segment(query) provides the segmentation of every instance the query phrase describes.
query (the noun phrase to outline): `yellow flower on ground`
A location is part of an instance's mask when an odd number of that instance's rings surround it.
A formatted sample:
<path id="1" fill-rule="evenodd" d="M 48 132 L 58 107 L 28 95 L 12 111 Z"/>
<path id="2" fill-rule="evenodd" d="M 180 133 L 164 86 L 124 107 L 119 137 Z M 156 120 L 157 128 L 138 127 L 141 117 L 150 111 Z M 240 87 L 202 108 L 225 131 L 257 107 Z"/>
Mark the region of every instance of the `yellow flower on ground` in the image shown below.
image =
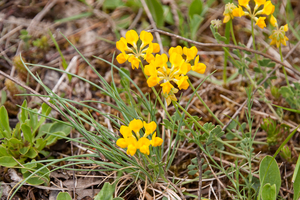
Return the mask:
<path id="1" fill-rule="evenodd" d="M 264 7 L 262 11 L 263 14 L 268 15 L 272 15 L 273 14 L 275 10 L 275 6 L 273 5 L 271 1 L 267 1 L 264 5 Z"/>
<path id="2" fill-rule="evenodd" d="M 179 77 L 179 78 L 177 82 L 176 81 L 177 84 L 179 89 L 181 90 L 182 89 L 186 90 L 188 88 L 189 84 L 187 80 L 188 80 L 188 76 L 183 76 Z"/>
<path id="3" fill-rule="evenodd" d="M 245 7 L 246 9 L 249 5 L 249 1 L 251 0 L 238 0 L 239 5 Z"/>
<path id="4" fill-rule="evenodd" d="M 272 26 L 277 27 L 278 27 L 277 20 L 273 15 L 271 15 L 270 22 Z"/>
<path id="5" fill-rule="evenodd" d="M 276 45 L 278 49 L 281 44 L 282 44 L 286 46 L 286 41 L 290 40 L 286 37 L 285 33 L 288 31 L 288 26 L 286 23 L 286 25 L 279 27 L 281 28 L 276 27 L 276 29 L 272 31 L 272 33 L 269 38 L 272 39 L 270 45 L 276 44 Z"/>
<path id="6" fill-rule="evenodd" d="M 138 149 L 141 153 L 147 155 L 151 154 L 150 153 L 150 144 L 154 147 L 160 146 L 163 142 L 162 138 L 156 137 L 156 133 L 155 131 L 157 127 L 157 124 L 153 121 L 149 123 L 147 123 L 144 121 L 133 119 L 129 124 L 128 126 L 121 125 L 120 132 L 124 138 L 120 138 L 116 141 L 116 145 L 122 148 L 127 148 L 126 153 L 129 155 L 134 156 Z M 139 132 L 143 127 L 145 128 L 145 132 L 143 133 L 143 137 L 140 137 L 140 133 Z M 153 132 L 152 140 L 149 140 L 147 137 L 152 134 Z M 135 135 L 131 132 L 134 131 Z"/>
<path id="7" fill-rule="evenodd" d="M 153 147 L 159 146 L 163 143 L 163 139 L 159 137 L 156 137 L 156 132 L 155 132 L 152 137 L 151 144 Z"/>
<path id="8" fill-rule="evenodd" d="M 160 78 L 157 77 L 157 75 L 152 75 L 147 79 L 147 83 L 149 87 L 153 87 L 159 83 L 160 82 Z"/>
<path id="9" fill-rule="evenodd" d="M 233 13 L 233 16 L 236 17 L 241 17 L 245 15 L 245 13 L 240 5 L 239 7 L 238 5 L 238 8 L 235 8 L 232 13 Z"/>
<path id="10" fill-rule="evenodd" d="M 145 121 L 143 122 L 145 130 L 145 135 L 142 137 L 146 137 L 151 134 L 156 130 L 157 126 L 155 122 L 153 121 L 149 123 L 146 123 Z"/>
<path id="11" fill-rule="evenodd" d="M 141 128 L 142 130 L 143 126 L 143 122 L 141 120 L 137 119 L 133 119 L 129 124 L 129 128 L 133 131 L 136 133 L 134 134 L 138 134 Z"/>
<path id="12" fill-rule="evenodd" d="M 255 25 L 259 26 L 262 30 L 265 26 L 266 28 L 266 24 L 265 21 L 266 17 L 259 17 L 257 20 Z"/>
<path id="13" fill-rule="evenodd" d="M 192 70 L 198 73 L 203 74 L 204 74 L 204 73 L 206 69 L 206 65 L 202 63 L 199 63 L 199 56 L 197 56 L 194 63 L 194 66 L 192 66 Z"/>
<path id="14" fill-rule="evenodd" d="M 232 14 L 233 10 L 237 7 L 232 3 L 228 3 L 225 5 L 225 9 L 223 14 L 224 18 L 223 23 L 227 23 L 229 20 L 234 18 L 233 13 Z"/>
<path id="15" fill-rule="evenodd" d="M 172 47 L 170 48 L 168 54 L 169 52 L 169 56 L 170 55 L 174 53 L 178 53 L 176 54 L 182 55 L 183 54 L 183 50 L 181 46 L 175 46 L 177 47 Z"/>
<path id="16" fill-rule="evenodd" d="M 168 94 L 173 87 L 174 89 L 174 86 L 168 81 L 165 82 L 159 85 L 163 87 L 162 88 L 163 94 Z"/>
<path id="17" fill-rule="evenodd" d="M 139 68 L 139 65 L 141 61 L 140 58 L 142 58 L 148 62 L 149 64 L 154 58 L 153 53 L 157 53 L 161 50 L 160 49 L 159 45 L 156 43 L 152 43 L 153 39 L 153 35 L 151 33 L 144 31 L 141 32 L 140 36 L 141 44 L 139 47 L 137 46 L 139 39 L 137 32 L 133 30 L 130 30 L 126 32 L 125 38 L 121 37 L 119 41 L 116 42 L 116 48 L 122 52 L 117 56 L 117 61 L 121 64 L 125 63 L 127 60 L 131 63 L 132 69 Z M 128 44 L 130 45 L 132 46 L 128 46 Z"/>
<path id="18" fill-rule="evenodd" d="M 198 52 L 197 48 L 194 46 L 190 48 L 185 47 L 183 48 L 183 52 L 186 56 L 186 62 L 188 62 L 194 59 Z"/>
<path id="19" fill-rule="evenodd" d="M 257 8 L 262 5 L 265 4 L 266 0 L 254 0 L 256 5 L 255 7 L 257 7 Z"/>

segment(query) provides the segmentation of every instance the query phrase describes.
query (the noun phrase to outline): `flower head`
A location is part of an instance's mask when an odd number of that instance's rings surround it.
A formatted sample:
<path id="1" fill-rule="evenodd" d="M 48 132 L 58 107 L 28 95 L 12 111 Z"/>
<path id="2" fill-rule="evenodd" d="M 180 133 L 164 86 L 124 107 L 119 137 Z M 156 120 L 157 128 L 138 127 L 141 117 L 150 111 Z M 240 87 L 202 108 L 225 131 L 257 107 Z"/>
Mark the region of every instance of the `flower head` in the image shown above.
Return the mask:
<path id="1" fill-rule="evenodd" d="M 225 9 L 223 14 L 224 18 L 223 23 L 227 23 L 229 20 L 234 18 L 233 13 L 233 11 L 236 7 L 237 6 L 232 3 L 228 3 L 225 5 Z"/>
<path id="2" fill-rule="evenodd" d="M 141 153 L 147 155 L 151 154 L 150 153 L 150 145 L 154 147 L 160 146 L 163 142 L 163 141 L 160 137 L 156 137 L 156 133 L 155 131 L 157 127 L 156 123 L 153 121 L 149 123 L 137 119 L 133 119 L 129 124 L 128 126 L 121 125 L 120 132 L 124 138 L 120 138 L 116 141 L 116 145 L 120 147 L 121 148 L 127 148 L 127 149 L 126 153 L 129 155 L 134 156 L 138 149 Z M 145 128 L 145 132 L 144 132 L 142 137 L 140 137 L 140 131 L 143 127 Z M 150 135 L 152 134 L 155 136 L 152 136 L 152 140 L 148 139 L 149 134 Z"/>
<path id="3" fill-rule="evenodd" d="M 122 52 L 117 56 L 117 61 L 121 64 L 125 63 L 127 60 L 131 63 L 132 69 L 139 68 L 139 65 L 141 61 L 140 58 L 141 57 L 149 63 L 154 59 L 154 57 L 151 53 L 156 53 L 160 51 L 160 46 L 156 43 L 152 43 L 153 39 L 153 35 L 151 33 L 144 31 L 140 32 L 140 38 L 135 30 L 130 30 L 126 32 L 125 38 L 121 37 L 119 41 L 116 42 L 116 48 Z M 138 44 L 139 38 L 141 40 L 141 44 L 139 47 Z M 132 46 L 130 48 L 128 44 Z"/>
<path id="4" fill-rule="evenodd" d="M 258 26 L 262 29 L 267 26 L 266 25 L 265 21 L 266 17 L 260 17 L 256 20 L 256 24 L 254 24 Z"/>
<path id="5" fill-rule="evenodd" d="M 288 30 L 288 26 L 286 23 L 286 25 L 279 27 L 281 28 L 276 27 L 276 29 L 272 31 L 272 33 L 269 38 L 272 39 L 270 45 L 276 44 L 276 45 L 278 49 L 281 44 L 282 44 L 286 46 L 286 41 L 290 40 L 287 38 L 285 34 Z"/>
<path id="6" fill-rule="evenodd" d="M 263 14 L 268 15 L 272 15 L 273 14 L 275 10 L 275 6 L 273 5 L 271 1 L 266 1 L 268 2 L 264 3 L 264 7 L 262 11 Z"/>

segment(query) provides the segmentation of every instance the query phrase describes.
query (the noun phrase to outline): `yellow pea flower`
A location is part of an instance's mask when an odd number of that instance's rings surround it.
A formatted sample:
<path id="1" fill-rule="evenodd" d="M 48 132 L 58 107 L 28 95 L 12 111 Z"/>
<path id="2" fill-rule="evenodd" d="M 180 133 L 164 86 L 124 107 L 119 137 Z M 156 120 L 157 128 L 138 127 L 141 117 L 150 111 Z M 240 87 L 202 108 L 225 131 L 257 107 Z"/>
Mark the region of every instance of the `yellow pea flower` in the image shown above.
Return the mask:
<path id="1" fill-rule="evenodd" d="M 283 29 L 286 33 L 288 30 L 288 24 L 287 24 L 283 26 Z"/>
<path id="2" fill-rule="evenodd" d="M 121 37 L 119 41 L 116 42 L 116 48 L 122 52 L 129 50 L 129 47 L 128 47 L 126 39 L 123 37 Z"/>
<path id="3" fill-rule="evenodd" d="M 188 88 L 189 84 L 187 80 L 188 78 L 188 76 L 181 76 L 183 77 L 179 77 L 181 78 L 176 82 L 178 86 L 179 89 L 181 90 L 182 89 L 186 90 Z"/>
<path id="4" fill-rule="evenodd" d="M 233 16 L 236 17 L 241 17 L 245 15 L 245 13 L 240 5 L 239 7 L 238 5 L 238 8 L 235 8 L 232 12 Z"/>
<path id="5" fill-rule="evenodd" d="M 281 28 L 276 27 L 276 29 L 272 31 L 272 33 L 269 38 L 272 39 L 270 45 L 276 44 L 276 45 L 278 49 L 281 44 L 282 44 L 286 46 L 286 41 L 290 40 L 285 36 L 286 31 L 288 31 L 288 26 L 286 23 L 286 25 L 279 27 Z"/>
<path id="6" fill-rule="evenodd" d="M 237 7 L 232 3 L 228 3 L 225 5 L 225 9 L 223 14 L 224 18 L 223 23 L 227 23 L 229 20 L 234 18 L 232 11 Z"/>
<path id="7" fill-rule="evenodd" d="M 259 17 L 257 20 L 255 25 L 259 26 L 262 30 L 265 26 L 266 28 L 266 24 L 265 21 L 266 17 Z"/>
<path id="8" fill-rule="evenodd" d="M 141 120 L 137 119 L 133 119 L 129 124 L 129 128 L 136 133 L 136 134 L 139 139 L 139 133 L 140 129 L 144 128 L 143 127 L 143 122 Z"/>
<path id="9" fill-rule="evenodd" d="M 156 76 L 158 75 L 151 75 L 147 80 L 148 87 L 153 87 L 159 83 L 160 81 L 160 79 Z"/>
<path id="10" fill-rule="evenodd" d="M 175 47 L 171 47 L 168 52 L 169 54 L 170 55 L 174 53 L 175 52 L 180 55 L 184 54 L 183 53 L 183 50 L 181 46 L 177 46 Z"/>
<path id="11" fill-rule="evenodd" d="M 153 121 L 149 123 L 146 123 L 145 121 L 143 122 L 145 130 L 145 135 L 142 137 L 146 137 L 151 134 L 156 130 L 157 126 L 155 122 Z"/>
<path id="12" fill-rule="evenodd" d="M 184 47 L 183 49 L 183 53 L 186 55 L 187 59 L 186 57 L 186 62 L 190 62 L 189 61 L 194 59 L 198 52 L 197 48 L 194 46 L 190 48 Z"/>
<path id="13" fill-rule="evenodd" d="M 177 99 L 175 95 L 178 91 L 178 89 L 174 88 L 172 88 L 169 94 L 165 95 L 166 94 L 163 95 L 166 100 L 168 106 L 169 105 L 171 105 L 169 104 L 173 101 L 177 101 Z"/>
<path id="14" fill-rule="evenodd" d="M 256 5 L 255 7 L 257 7 L 257 8 L 264 4 L 265 4 L 266 0 L 254 0 Z"/>
<path id="15" fill-rule="evenodd" d="M 150 140 L 148 138 L 142 137 L 144 138 L 140 138 L 137 143 L 137 146 L 141 153 L 148 155 L 150 154 L 149 147 L 151 144 Z"/>
<path id="16" fill-rule="evenodd" d="M 131 155 L 132 156 L 135 154 L 137 149 L 136 146 L 135 146 L 131 144 L 129 146 L 128 144 L 127 150 L 127 154 Z"/>
<path id="17" fill-rule="evenodd" d="M 126 62 L 129 56 L 125 53 L 123 52 L 119 54 L 116 58 L 119 63 L 122 64 Z"/>
<path id="18" fill-rule="evenodd" d="M 137 45 L 136 44 L 139 38 L 139 37 L 136 31 L 134 30 L 131 30 L 127 31 L 125 36 L 126 38 L 127 43 L 131 44 L 134 48 L 137 48 Z"/>
<path id="19" fill-rule="evenodd" d="M 163 139 L 159 137 L 156 137 L 156 132 L 155 132 L 152 137 L 151 144 L 154 148 L 155 147 L 162 145 L 163 141 Z"/>
<path id="20" fill-rule="evenodd" d="M 120 132 L 124 138 L 127 138 L 132 136 L 132 132 L 130 128 L 131 127 L 129 127 L 122 125 L 120 128 Z"/>
<path id="21" fill-rule="evenodd" d="M 149 63 L 151 64 L 145 66 L 144 71 L 144 73 L 148 76 L 157 75 L 156 66 L 155 67 L 154 62 Z"/>
<path id="22" fill-rule="evenodd" d="M 249 1 L 251 0 L 238 0 L 239 5 L 245 7 L 245 8 L 249 7 Z"/>
<path id="23" fill-rule="evenodd" d="M 169 94 L 170 90 L 175 87 L 168 81 L 165 82 L 159 85 L 162 86 L 162 90 L 163 94 Z"/>
<path id="24" fill-rule="evenodd" d="M 128 60 L 131 64 L 132 65 L 132 69 L 133 69 L 137 68 L 138 70 L 139 66 L 140 60 L 136 57 L 132 55 L 128 58 Z"/>
<path id="25" fill-rule="evenodd" d="M 278 27 L 277 20 L 273 15 L 271 15 L 270 22 L 272 26 L 277 27 Z"/>
<path id="26" fill-rule="evenodd" d="M 119 138 L 116 143 L 116 145 L 122 148 L 127 148 L 128 144 L 124 138 Z"/>
<path id="27" fill-rule="evenodd" d="M 273 5 L 271 1 L 267 1 L 264 5 L 264 7 L 262 11 L 263 14 L 269 15 L 273 14 L 275 10 L 275 6 Z"/>
<path id="28" fill-rule="evenodd" d="M 152 43 L 153 37 L 154 36 L 150 33 L 145 31 L 141 31 L 140 36 L 140 38 L 142 42 L 141 48 L 142 48 L 151 43 Z"/>
<path id="29" fill-rule="evenodd" d="M 204 74 L 204 73 L 206 69 L 206 65 L 202 63 L 199 63 L 199 56 L 197 56 L 194 63 L 194 66 L 192 66 L 192 70 L 198 73 L 203 74 Z"/>

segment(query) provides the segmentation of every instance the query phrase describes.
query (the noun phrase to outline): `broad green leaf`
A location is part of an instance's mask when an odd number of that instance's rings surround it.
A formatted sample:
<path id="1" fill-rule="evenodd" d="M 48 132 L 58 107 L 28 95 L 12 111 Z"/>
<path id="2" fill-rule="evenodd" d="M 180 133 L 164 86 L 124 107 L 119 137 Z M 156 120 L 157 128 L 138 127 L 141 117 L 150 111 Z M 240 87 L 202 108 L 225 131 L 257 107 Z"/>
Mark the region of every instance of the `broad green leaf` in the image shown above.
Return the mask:
<path id="1" fill-rule="evenodd" d="M 191 20 L 192 19 L 194 18 L 194 15 L 200 15 L 202 12 L 202 6 L 203 8 L 202 1 L 200 0 L 194 0 L 190 5 L 188 13 Z"/>
<path id="2" fill-rule="evenodd" d="M 38 185 L 46 183 L 47 183 L 47 185 L 50 180 L 50 172 L 48 168 L 43 168 L 42 170 L 38 172 L 26 181 L 28 183 L 32 185 Z M 40 163 L 36 163 L 36 167 L 34 168 L 30 168 L 30 171 L 26 170 L 23 174 L 24 179 L 25 179 L 31 175 L 32 173 L 38 169 L 42 168 L 44 165 Z M 26 167 L 27 164 L 25 164 L 23 165 Z M 33 163 L 29 163 L 30 166 Z"/>
<path id="3" fill-rule="evenodd" d="M 120 197 L 115 197 L 117 198 L 113 198 L 113 200 L 124 200 L 124 199 Z"/>
<path id="4" fill-rule="evenodd" d="M 276 161 L 273 157 L 269 156 L 267 156 L 260 162 L 259 174 L 261 185 L 262 186 L 263 186 L 268 183 L 271 185 L 275 184 L 276 186 L 276 197 L 279 192 L 279 190 L 281 186 L 281 178 L 279 168 Z"/>
<path id="5" fill-rule="evenodd" d="M 50 127 L 50 128 L 49 132 L 52 133 L 59 132 L 63 132 L 66 137 L 70 132 L 71 130 L 71 127 L 62 123 L 56 122 Z"/>
<path id="6" fill-rule="evenodd" d="M 1 97 L 0 106 L 3 105 L 5 104 L 3 103 L 5 103 L 7 99 L 7 95 L 5 90 L 2 90 L 1 93 Z"/>
<path id="7" fill-rule="evenodd" d="M 38 154 L 38 153 L 32 146 L 28 151 L 26 155 L 27 157 L 31 158 L 35 158 Z"/>
<path id="8" fill-rule="evenodd" d="M 162 27 L 164 23 L 163 8 L 161 3 L 157 0 L 145 0 L 152 15 L 154 20 L 156 23 L 157 27 Z"/>
<path id="9" fill-rule="evenodd" d="M 32 134 L 31 129 L 28 125 L 24 123 L 24 124 L 21 125 L 21 129 L 24 135 L 25 141 L 31 142 L 30 143 L 31 145 L 33 141 L 33 137 Z"/>
<path id="10" fill-rule="evenodd" d="M 60 192 L 57 196 L 56 200 L 72 200 L 72 199 L 69 193 L 65 192 Z"/>
<path id="11" fill-rule="evenodd" d="M 119 7 L 124 5 L 123 1 L 121 0 L 105 0 L 103 3 L 103 8 L 106 9 L 115 9 Z"/>
<path id="12" fill-rule="evenodd" d="M 33 130 L 36 129 L 38 122 L 38 115 L 36 113 L 30 112 L 29 113 L 30 118 L 29 123 L 30 126 Z"/>
<path id="13" fill-rule="evenodd" d="M 299 155 L 297 162 L 293 176 L 292 181 L 293 182 L 294 194 L 293 200 L 298 200 L 300 196 L 300 157 Z"/>
<path id="14" fill-rule="evenodd" d="M 107 182 L 105 182 L 100 192 L 95 196 L 94 200 L 113 200 L 114 186 Z"/>
<path id="15" fill-rule="evenodd" d="M 274 184 L 273 183 L 272 187 L 270 183 L 268 183 L 264 185 L 262 191 L 262 200 L 276 200 L 276 195 L 277 197 L 276 190 L 276 185 Z"/>
<path id="16" fill-rule="evenodd" d="M 35 138 L 37 139 L 42 137 L 48 133 L 49 131 L 50 133 L 50 129 L 52 125 L 53 127 L 53 123 L 46 123 L 42 125 L 41 125 L 38 132 L 37 136 Z"/>
<path id="17" fill-rule="evenodd" d="M 7 152 L 6 148 L 2 146 L 0 146 L 0 157 L 5 156 L 9 156 L 9 154 Z"/>
<path id="18" fill-rule="evenodd" d="M 1 106 L 0 109 L 0 129 L 4 131 L 8 131 L 6 132 L 9 133 L 11 132 L 11 129 L 9 125 L 9 119 L 8 114 L 4 106 Z"/>
<path id="19" fill-rule="evenodd" d="M 52 134 L 56 134 L 54 135 L 49 135 L 51 136 L 47 137 L 46 142 L 47 140 L 46 146 L 53 145 L 59 138 L 60 140 L 60 137 L 56 135 L 65 136 L 66 136 L 64 132 L 60 131 L 59 132 L 51 133 Z"/>
<path id="20" fill-rule="evenodd" d="M 192 176 L 196 174 L 198 171 L 199 170 L 190 170 L 192 171 L 188 171 L 188 174 Z"/>
<path id="21" fill-rule="evenodd" d="M 48 116 L 50 113 L 52 109 L 51 107 L 44 103 L 42 105 L 42 110 L 41 114 Z"/>
<path id="22" fill-rule="evenodd" d="M 9 167 L 13 167 L 19 164 L 17 162 L 12 156 L 2 156 L 4 157 L 0 157 L 0 166 Z"/>
<path id="23" fill-rule="evenodd" d="M 42 138 L 38 138 L 35 143 L 35 148 L 39 151 L 41 151 L 46 145 L 47 141 Z"/>
<path id="24" fill-rule="evenodd" d="M 24 147 L 19 150 L 20 154 L 24 155 L 29 151 L 30 147 Z"/>
<path id="25" fill-rule="evenodd" d="M 195 14 L 192 19 L 191 17 L 190 20 L 190 35 L 191 39 L 195 40 L 196 38 L 198 29 L 204 18 L 199 15 Z"/>

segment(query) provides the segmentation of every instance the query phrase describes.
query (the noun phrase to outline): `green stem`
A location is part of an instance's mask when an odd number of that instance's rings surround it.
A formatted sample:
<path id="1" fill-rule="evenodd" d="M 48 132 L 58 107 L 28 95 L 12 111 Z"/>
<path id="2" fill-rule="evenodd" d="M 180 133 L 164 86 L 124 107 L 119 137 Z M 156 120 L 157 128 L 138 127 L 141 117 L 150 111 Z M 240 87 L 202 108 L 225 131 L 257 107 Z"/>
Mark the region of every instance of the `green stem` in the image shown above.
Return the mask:
<path id="1" fill-rule="evenodd" d="M 251 18 L 251 30 L 252 38 L 253 42 L 252 40 L 253 45 L 253 49 L 256 50 L 255 36 L 254 33 L 254 22 L 252 16 Z M 258 57 L 256 53 L 255 55 L 255 59 L 259 68 L 261 72 L 263 72 L 264 75 L 266 73 L 262 70 L 260 65 L 258 61 Z"/>
<path id="2" fill-rule="evenodd" d="M 240 153 L 244 154 L 244 151 L 241 150 L 235 147 L 224 141 L 219 138 L 218 137 L 218 141 L 230 148 Z"/>
<path id="3" fill-rule="evenodd" d="M 232 39 L 235 45 L 237 46 L 237 44 L 234 33 L 233 27 L 232 18 L 230 21 L 230 28 Z"/>
<path id="4" fill-rule="evenodd" d="M 283 71 L 285 76 L 286 81 L 288 86 L 290 86 L 287 76 L 287 74 L 284 66 L 282 66 Z M 281 57 L 281 62 L 283 62 L 283 55 L 282 54 L 281 43 L 279 47 L 280 59 Z"/>

